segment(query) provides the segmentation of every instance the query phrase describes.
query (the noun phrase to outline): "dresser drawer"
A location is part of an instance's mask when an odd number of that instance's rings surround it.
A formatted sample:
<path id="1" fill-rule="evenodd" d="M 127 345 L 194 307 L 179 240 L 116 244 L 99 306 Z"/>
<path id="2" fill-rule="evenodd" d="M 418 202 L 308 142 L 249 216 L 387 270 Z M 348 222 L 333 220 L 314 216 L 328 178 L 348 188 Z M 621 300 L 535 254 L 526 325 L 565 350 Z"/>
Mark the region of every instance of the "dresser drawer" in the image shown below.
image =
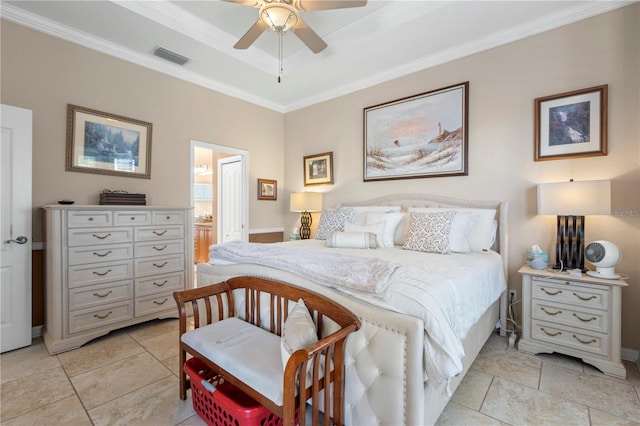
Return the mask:
<path id="1" fill-rule="evenodd" d="M 184 226 L 153 226 L 151 227 L 138 227 L 134 228 L 135 241 L 158 241 L 168 239 L 184 239 Z"/>
<path id="2" fill-rule="evenodd" d="M 114 281 L 132 279 L 133 277 L 133 261 L 127 260 L 128 261 L 113 262 L 83 265 L 68 267 L 68 287 L 72 288 L 95 284 L 110 282 Z"/>
<path id="3" fill-rule="evenodd" d="M 608 289 L 601 286 L 596 287 L 574 282 L 568 281 L 543 280 L 534 278 L 532 282 L 531 297 L 535 299 L 558 302 L 559 303 L 566 303 L 582 307 L 607 310 L 609 306 L 609 293 Z"/>
<path id="4" fill-rule="evenodd" d="M 73 265 L 111 261 L 129 259 L 133 257 L 133 244 L 115 244 L 113 245 L 108 245 L 88 247 L 89 246 L 70 247 L 68 250 L 68 261 L 69 265 Z"/>
<path id="5" fill-rule="evenodd" d="M 153 216 L 152 223 L 155 225 L 177 225 L 184 224 L 184 216 L 183 212 L 179 211 L 152 211 L 152 218 Z"/>
<path id="6" fill-rule="evenodd" d="M 88 210 L 86 211 L 67 211 L 67 224 L 68 228 L 89 227 L 112 226 L 113 222 L 113 211 L 99 211 L 101 210 L 93 211 Z"/>
<path id="7" fill-rule="evenodd" d="M 184 290 L 184 274 L 183 272 L 171 274 L 159 275 L 135 280 L 135 293 L 136 297 L 147 296 L 169 291 L 177 291 Z"/>
<path id="8" fill-rule="evenodd" d="M 138 317 L 161 312 L 170 310 L 175 312 L 176 317 L 178 314 L 173 297 L 172 292 L 166 292 L 164 293 L 148 297 L 140 298 L 135 298 L 135 316 Z"/>
<path id="9" fill-rule="evenodd" d="M 114 226 L 131 226 L 152 225 L 151 211 L 118 211 L 114 213 Z"/>
<path id="10" fill-rule="evenodd" d="M 120 322 L 132 319 L 134 318 L 134 304 L 132 299 L 131 301 L 105 305 L 99 308 L 81 310 L 69 313 L 69 334 L 73 334 L 111 325 Z"/>
<path id="11" fill-rule="evenodd" d="M 146 257 L 162 255 L 179 254 L 184 253 L 184 240 L 170 240 L 166 241 L 158 241 L 135 243 L 135 257 Z"/>
<path id="12" fill-rule="evenodd" d="M 532 317 L 538 319 L 560 325 L 567 325 L 583 329 L 604 333 L 608 333 L 608 312 L 602 310 L 583 308 L 574 309 L 573 305 L 565 305 L 538 300 L 532 300 Z"/>
<path id="13" fill-rule="evenodd" d="M 81 229 L 72 229 L 68 230 L 68 246 L 74 246 L 104 244 L 133 242 L 133 228 L 127 227 L 129 228 L 103 228 Z"/>
<path id="14" fill-rule="evenodd" d="M 608 356 L 609 352 L 609 338 L 607 334 L 603 334 L 550 323 L 532 319 L 531 332 L 531 339 L 538 340 L 568 347 L 580 351 L 604 356 Z"/>
<path id="15" fill-rule="evenodd" d="M 180 255 L 156 257 L 139 259 L 135 259 L 135 273 L 136 277 L 160 274 L 162 274 L 171 272 L 184 271 L 184 255 Z"/>
<path id="16" fill-rule="evenodd" d="M 69 290 L 69 308 L 71 311 L 101 306 L 112 303 L 131 300 L 133 299 L 133 284 L 132 280 L 118 282 L 92 286 L 79 287 Z"/>

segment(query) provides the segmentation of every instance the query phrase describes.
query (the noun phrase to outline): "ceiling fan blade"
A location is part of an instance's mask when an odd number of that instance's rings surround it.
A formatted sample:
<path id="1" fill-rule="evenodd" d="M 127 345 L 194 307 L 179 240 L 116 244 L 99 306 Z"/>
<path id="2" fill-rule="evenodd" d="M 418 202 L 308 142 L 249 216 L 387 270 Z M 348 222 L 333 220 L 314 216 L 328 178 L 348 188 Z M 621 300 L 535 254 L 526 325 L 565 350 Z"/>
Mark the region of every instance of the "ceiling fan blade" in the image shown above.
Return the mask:
<path id="1" fill-rule="evenodd" d="M 258 19 L 256 23 L 244 34 L 234 46 L 234 48 L 239 49 L 246 49 L 253 44 L 256 40 L 264 31 L 267 28 L 266 24 L 262 20 Z"/>
<path id="2" fill-rule="evenodd" d="M 223 1 L 237 4 L 245 6 L 260 8 L 264 2 L 265 1 L 259 0 L 223 0 Z"/>
<path id="3" fill-rule="evenodd" d="M 292 30 L 297 37 L 311 50 L 315 53 L 319 53 L 327 47 L 327 44 L 300 18 L 297 24 Z"/>
<path id="4" fill-rule="evenodd" d="M 362 7 L 367 4 L 367 0 L 292 0 L 292 3 L 295 8 L 301 11 L 312 11 L 334 9 L 349 8 Z"/>

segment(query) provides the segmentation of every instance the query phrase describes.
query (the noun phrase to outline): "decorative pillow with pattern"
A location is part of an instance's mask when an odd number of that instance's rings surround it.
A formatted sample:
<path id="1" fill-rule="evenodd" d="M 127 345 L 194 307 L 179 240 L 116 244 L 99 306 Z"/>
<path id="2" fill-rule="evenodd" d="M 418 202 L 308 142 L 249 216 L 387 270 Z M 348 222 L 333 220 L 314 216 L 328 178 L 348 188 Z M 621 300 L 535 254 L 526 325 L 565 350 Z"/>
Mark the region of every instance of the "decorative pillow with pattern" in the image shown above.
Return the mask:
<path id="1" fill-rule="evenodd" d="M 452 211 L 434 213 L 423 213 L 409 212 L 409 224 L 408 237 L 402 249 L 445 254 L 450 253 L 449 241 L 450 227 L 456 212 Z"/>
<path id="2" fill-rule="evenodd" d="M 350 208 L 342 208 L 340 209 L 327 209 L 322 211 L 315 239 L 320 240 L 325 240 L 332 233 L 338 231 L 344 231 L 344 226 L 345 222 L 350 222 L 354 211 Z"/>

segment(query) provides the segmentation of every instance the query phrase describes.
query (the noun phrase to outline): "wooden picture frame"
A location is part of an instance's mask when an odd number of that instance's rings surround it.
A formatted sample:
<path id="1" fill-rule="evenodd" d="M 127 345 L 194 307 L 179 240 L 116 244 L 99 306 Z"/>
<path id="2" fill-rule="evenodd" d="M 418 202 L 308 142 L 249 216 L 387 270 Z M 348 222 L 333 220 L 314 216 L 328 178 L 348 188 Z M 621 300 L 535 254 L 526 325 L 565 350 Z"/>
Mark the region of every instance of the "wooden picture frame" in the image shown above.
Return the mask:
<path id="1" fill-rule="evenodd" d="M 468 101 L 469 81 L 458 84 L 373 106 L 364 109 L 364 118 L 363 181 L 371 181 L 468 175 Z"/>
<path id="2" fill-rule="evenodd" d="M 304 182 L 304 186 L 309 186 L 327 184 L 333 184 L 333 153 L 330 152 L 323 153 L 305 156 L 303 160 Z"/>
<path id="3" fill-rule="evenodd" d="M 273 201 L 277 200 L 277 181 L 275 180 L 264 179 L 258 178 L 258 190 L 257 192 L 258 196 L 258 200 L 273 200 Z"/>
<path id="4" fill-rule="evenodd" d="M 534 99 L 534 161 L 542 161 L 607 155 L 607 144 L 608 84 Z"/>
<path id="5" fill-rule="evenodd" d="M 66 169 L 68 171 L 150 179 L 152 124 L 139 120 L 69 104 L 67 110 Z"/>

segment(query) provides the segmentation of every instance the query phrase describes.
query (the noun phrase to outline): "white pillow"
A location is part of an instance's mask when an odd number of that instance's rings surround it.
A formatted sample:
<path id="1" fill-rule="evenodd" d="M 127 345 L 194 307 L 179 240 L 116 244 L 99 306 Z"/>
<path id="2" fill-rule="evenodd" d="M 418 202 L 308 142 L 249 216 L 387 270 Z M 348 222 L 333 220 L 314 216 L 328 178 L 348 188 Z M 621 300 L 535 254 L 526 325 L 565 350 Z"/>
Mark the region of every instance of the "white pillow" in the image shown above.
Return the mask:
<path id="1" fill-rule="evenodd" d="M 384 231 L 384 227 L 385 225 L 383 221 L 379 223 L 372 224 L 366 225 L 358 225 L 351 223 L 345 223 L 344 228 L 344 232 L 367 232 L 376 234 L 377 246 L 381 246 L 381 242 Z"/>
<path id="2" fill-rule="evenodd" d="M 324 240 L 333 232 L 338 231 L 343 231 L 345 222 L 350 221 L 354 211 L 350 208 L 342 208 L 340 209 L 326 209 L 322 211 L 315 239 Z"/>
<path id="3" fill-rule="evenodd" d="M 377 248 L 377 237 L 375 233 L 369 232 L 344 232 L 336 231 L 329 235 L 325 242 L 326 247 L 339 248 L 348 248 L 371 249 Z"/>
<path id="4" fill-rule="evenodd" d="M 407 240 L 402 249 L 445 254 L 450 253 L 449 240 L 450 227 L 456 212 L 452 211 L 428 213 L 414 212 L 409 213 L 409 230 Z"/>
<path id="5" fill-rule="evenodd" d="M 495 240 L 495 235 L 497 227 L 495 220 L 496 209 L 468 208 L 413 208 L 409 207 L 408 212 L 435 212 L 450 211 L 452 210 L 458 213 L 470 214 L 474 216 L 470 220 L 467 238 L 469 245 L 469 250 L 473 252 L 489 252 Z"/>
<path id="6" fill-rule="evenodd" d="M 400 212 L 402 206 L 354 206 L 350 207 L 354 213 L 352 218 L 350 222 L 359 225 L 366 225 L 366 215 L 369 213 L 379 213 Z"/>
<path id="7" fill-rule="evenodd" d="M 290 312 L 283 326 L 283 330 L 281 336 L 281 353 L 283 365 L 283 370 L 286 365 L 291 355 L 298 350 L 315 344 L 318 340 L 316 327 L 306 306 L 303 299 L 299 299 Z M 308 365 L 312 365 L 310 362 Z"/>
<path id="8" fill-rule="evenodd" d="M 405 214 L 398 212 L 396 213 L 367 213 L 366 218 L 366 225 L 384 222 L 384 228 L 383 233 L 379 242 L 380 247 L 394 247 L 394 237 L 396 229 Z"/>

